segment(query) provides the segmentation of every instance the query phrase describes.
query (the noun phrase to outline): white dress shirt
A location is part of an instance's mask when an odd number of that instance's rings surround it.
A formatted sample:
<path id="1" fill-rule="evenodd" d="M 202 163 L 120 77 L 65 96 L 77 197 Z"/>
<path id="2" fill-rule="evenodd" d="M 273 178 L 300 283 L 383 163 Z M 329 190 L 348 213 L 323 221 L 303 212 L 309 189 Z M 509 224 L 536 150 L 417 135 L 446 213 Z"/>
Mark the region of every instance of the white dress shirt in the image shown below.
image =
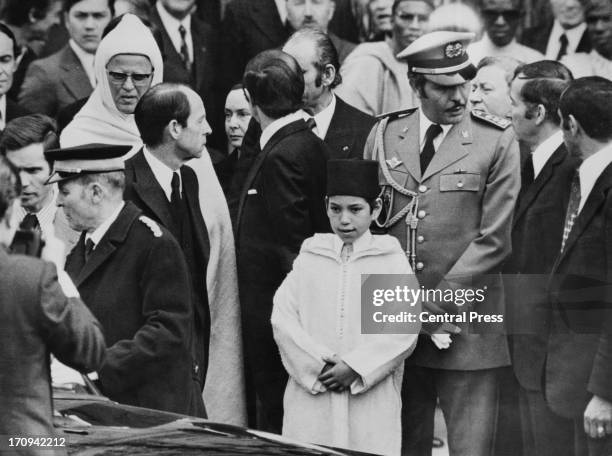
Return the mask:
<path id="1" fill-rule="evenodd" d="M 567 30 L 563 28 L 559 22 L 555 19 L 549 38 L 545 55 L 547 59 L 554 60 L 556 59 L 561 47 L 560 38 L 564 33 L 568 40 L 566 55 L 575 53 L 582 37 L 586 30 L 586 23 L 582 23 L 575 27 Z"/>
<path id="2" fill-rule="evenodd" d="M 1 97 L 0 95 L 0 130 L 4 129 L 6 125 L 6 114 L 7 104 L 6 95 L 2 95 Z"/>
<path id="3" fill-rule="evenodd" d="M 41 231 L 45 237 L 45 238 L 54 236 L 54 224 L 55 218 L 58 208 L 56 204 L 57 195 L 57 191 L 54 184 L 52 191 L 52 196 L 48 203 L 36 213 L 34 213 L 38 221 Z M 16 226 L 20 224 L 28 213 L 21 205 L 16 205 L 16 209 L 14 212 L 14 217 L 13 221 Z"/>
<path id="4" fill-rule="evenodd" d="M 336 96 L 332 93 L 332 100 L 329 105 L 316 115 L 312 116 L 304 111 L 304 120 L 314 119 L 316 123 L 316 127 L 312 129 L 313 133 L 323 140 L 325 137 L 329 128 L 332 119 L 335 112 L 336 102 Z"/>
<path id="5" fill-rule="evenodd" d="M 89 53 L 84 50 L 72 39 L 69 40 L 69 45 L 79 60 L 91 84 L 92 88 L 95 88 L 96 84 L 95 74 L 94 69 L 94 60 L 95 54 Z"/>
<path id="6" fill-rule="evenodd" d="M 310 117 L 309 115 L 302 110 L 297 110 L 299 111 L 294 112 L 275 120 L 264 129 L 260 137 L 260 147 L 262 151 L 266 145 L 275 133 L 285 126 L 293 122 L 298 120 L 303 119 Z"/>
<path id="7" fill-rule="evenodd" d="M 552 135 L 539 145 L 532 153 L 532 159 L 534 171 L 534 179 L 537 177 L 549 159 L 563 142 L 563 134 L 561 130 L 559 130 Z"/>
<path id="8" fill-rule="evenodd" d="M 424 113 L 420 107 L 419 110 L 419 128 L 420 150 L 422 153 L 425 143 L 426 138 L 426 133 L 430 125 L 434 124 Z M 434 149 L 436 153 L 439 148 L 445 137 L 453 126 L 452 124 L 446 125 L 439 124 L 442 129 L 442 133 L 439 134 L 433 141 Z"/>
<path id="9" fill-rule="evenodd" d="M 612 163 L 612 143 L 608 143 L 605 147 L 583 161 L 579 168 L 581 198 L 578 213 L 582 210 L 588 197 L 594 186 L 597 180 L 609 164 Z"/>
<path id="10" fill-rule="evenodd" d="M 193 41 L 191 33 L 191 14 L 189 14 L 181 21 L 170 15 L 161 4 L 162 3 L 158 0 L 155 6 L 160 17 L 161 21 L 173 44 L 177 52 L 180 56 L 182 39 L 179 30 L 180 24 L 184 27 L 186 32 L 185 36 L 185 40 L 187 47 L 190 62 L 194 61 L 193 52 Z"/>
<path id="11" fill-rule="evenodd" d="M 172 182 L 174 171 L 152 154 L 147 150 L 146 145 L 143 149 L 144 156 L 155 178 L 161 187 L 168 200 L 171 201 L 172 189 L 171 181 Z M 182 194 L 182 179 L 179 171 L 177 169 L 177 173 L 179 177 L 179 189 Z"/>
<path id="12" fill-rule="evenodd" d="M 94 251 L 97 246 L 110 227 L 117 218 L 119 214 L 125 205 L 125 202 L 122 201 L 108 218 L 95 230 L 91 233 L 87 233 L 85 237 L 85 241 L 91 239 L 94 244 Z"/>

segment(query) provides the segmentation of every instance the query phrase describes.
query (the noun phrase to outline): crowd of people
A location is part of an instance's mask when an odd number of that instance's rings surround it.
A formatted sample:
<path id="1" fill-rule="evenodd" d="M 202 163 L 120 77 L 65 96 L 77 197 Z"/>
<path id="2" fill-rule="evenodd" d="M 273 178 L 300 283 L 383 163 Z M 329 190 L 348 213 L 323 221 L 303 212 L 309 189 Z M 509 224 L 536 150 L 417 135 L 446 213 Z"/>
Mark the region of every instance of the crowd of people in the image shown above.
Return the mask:
<path id="1" fill-rule="evenodd" d="M 3 0 L 0 10 L 0 390 L 0 436 L 53 435 L 50 386 L 53 367 L 63 364 L 81 373 L 110 400 L 275 432 L 304 441 L 378 454 L 427 455 L 442 442 L 433 424 L 437 407 L 443 412 L 449 455 L 607 456 L 612 450 L 612 0 L 552 0 L 539 8 L 550 12 L 537 24 L 524 18 L 527 5 L 520 0 L 444 3 L 428 0 Z M 411 289 L 458 293 L 487 290 L 478 304 L 420 298 L 418 323 L 397 331 L 365 331 L 362 274 L 397 276 Z M 462 320 L 464 310 L 479 317 Z"/>

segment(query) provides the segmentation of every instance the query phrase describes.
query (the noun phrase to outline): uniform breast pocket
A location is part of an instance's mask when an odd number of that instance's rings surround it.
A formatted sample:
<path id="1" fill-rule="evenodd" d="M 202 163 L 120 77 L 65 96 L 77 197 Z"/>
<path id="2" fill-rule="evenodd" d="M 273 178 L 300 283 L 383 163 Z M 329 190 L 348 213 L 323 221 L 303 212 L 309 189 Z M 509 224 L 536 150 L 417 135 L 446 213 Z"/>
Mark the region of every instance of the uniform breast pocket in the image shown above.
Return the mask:
<path id="1" fill-rule="evenodd" d="M 440 174 L 440 192 L 463 191 L 477 192 L 480 187 L 480 173 L 454 173 L 450 174 Z"/>

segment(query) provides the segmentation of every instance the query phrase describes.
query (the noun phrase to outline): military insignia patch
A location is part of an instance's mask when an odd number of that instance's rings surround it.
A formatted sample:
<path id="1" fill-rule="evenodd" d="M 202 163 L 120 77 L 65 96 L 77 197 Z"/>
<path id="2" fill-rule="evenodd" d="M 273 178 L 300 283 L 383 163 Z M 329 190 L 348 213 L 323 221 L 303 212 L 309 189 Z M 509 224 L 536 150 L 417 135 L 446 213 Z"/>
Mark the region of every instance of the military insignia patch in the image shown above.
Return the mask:
<path id="1" fill-rule="evenodd" d="M 403 162 L 400 160 L 395 156 L 390 159 L 387 159 L 386 162 L 389 167 L 393 169 L 394 169 L 399 166 Z"/>
<path id="2" fill-rule="evenodd" d="M 461 42 L 456 42 L 452 43 L 449 43 L 445 48 L 445 56 L 448 58 L 456 58 L 462 56 L 465 52 L 465 50 Z"/>
<path id="3" fill-rule="evenodd" d="M 511 124 L 511 120 L 488 113 L 482 110 L 472 110 L 471 113 L 474 118 L 484 121 L 497 127 L 501 129 L 507 129 Z"/>
<path id="4" fill-rule="evenodd" d="M 160 237 L 162 236 L 162 232 L 160 226 L 153 220 L 148 217 L 144 216 L 140 216 L 139 219 L 142 223 L 146 225 L 152 232 L 155 238 L 156 237 Z"/>

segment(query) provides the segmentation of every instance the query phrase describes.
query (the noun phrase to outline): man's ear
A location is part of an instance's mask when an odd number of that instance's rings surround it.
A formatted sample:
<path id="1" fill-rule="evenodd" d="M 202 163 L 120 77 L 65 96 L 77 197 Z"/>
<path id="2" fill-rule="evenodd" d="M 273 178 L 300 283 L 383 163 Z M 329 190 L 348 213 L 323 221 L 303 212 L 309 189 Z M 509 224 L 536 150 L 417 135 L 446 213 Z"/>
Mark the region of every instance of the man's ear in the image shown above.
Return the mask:
<path id="1" fill-rule="evenodd" d="M 544 121 L 546 117 L 546 109 L 542 104 L 538 104 L 536 110 L 536 123 L 537 125 L 541 125 Z"/>
<path id="2" fill-rule="evenodd" d="M 97 204 L 102 201 L 105 191 L 104 187 L 98 182 L 93 181 L 89 183 L 85 189 L 91 201 L 95 204 Z"/>
<path id="3" fill-rule="evenodd" d="M 164 135 L 169 134 L 172 138 L 174 140 L 178 139 L 179 136 L 182 131 L 183 127 L 180 124 L 176 119 L 172 119 L 169 123 L 165 128 L 163 134 Z"/>
<path id="4" fill-rule="evenodd" d="M 584 131 L 582 127 L 574 116 L 570 114 L 568 117 L 568 123 L 569 131 L 571 132 L 572 136 L 576 136 L 580 133 Z"/>
<path id="5" fill-rule="evenodd" d="M 325 67 L 324 71 L 322 73 L 322 84 L 326 87 L 330 87 L 333 83 L 336 76 L 336 71 L 333 65 L 329 64 L 328 63 Z"/>

